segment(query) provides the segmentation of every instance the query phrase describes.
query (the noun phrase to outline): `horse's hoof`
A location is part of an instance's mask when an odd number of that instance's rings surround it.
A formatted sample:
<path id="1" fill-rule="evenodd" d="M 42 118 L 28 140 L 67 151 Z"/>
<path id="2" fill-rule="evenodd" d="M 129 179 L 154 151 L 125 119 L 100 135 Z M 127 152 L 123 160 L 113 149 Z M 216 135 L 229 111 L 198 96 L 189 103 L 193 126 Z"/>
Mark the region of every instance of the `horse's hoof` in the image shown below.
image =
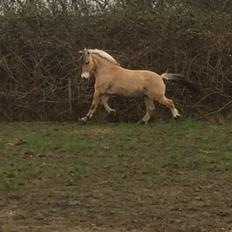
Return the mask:
<path id="1" fill-rule="evenodd" d="M 139 121 L 135 123 L 138 125 L 142 123 L 142 120 L 139 120 Z"/>
<path id="2" fill-rule="evenodd" d="M 139 125 L 140 124 L 147 125 L 147 122 L 142 120 L 139 121 L 135 124 Z"/>
<path id="3" fill-rule="evenodd" d="M 83 117 L 78 120 L 83 123 L 86 123 L 88 120 L 87 116 Z"/>
<path id="4" fill-rule="evenodd" d="M 113 108 L 110 112 L 110 114 L 116 115 L 117 111 L 114 109 Z"/>
<path id="5" fill-rule="evenodd" d="M 181 119 L 183 117 L 179 114 L 178 114 L 174 116 L 174 119 Z"/>

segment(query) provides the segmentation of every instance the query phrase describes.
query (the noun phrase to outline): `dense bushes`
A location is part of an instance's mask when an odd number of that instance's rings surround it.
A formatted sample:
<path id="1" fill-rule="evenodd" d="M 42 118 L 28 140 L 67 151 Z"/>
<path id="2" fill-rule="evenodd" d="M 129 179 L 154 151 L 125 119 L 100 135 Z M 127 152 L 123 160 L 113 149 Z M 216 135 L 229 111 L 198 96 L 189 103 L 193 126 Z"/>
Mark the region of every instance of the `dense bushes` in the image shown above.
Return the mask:
<path id="1" fill-rule="evenodd" d="M 76 119 L 87 111 L 90 102 L 93 89 L 93 82 L 85 83 L 80 80 L 80 68 L 78 51 L 84 47 L 104 49 L 115 57 L 124 67 L 140 69 L 150 69 L 160 73 L 166 71 L 182 73 L 186 78 L 196 82 L 202 86 L 203 91 L 199 94 L 194 94 L 180 86 L 169 84 L 167 95 L 173 97 L 185 115 L 195 115 L 199 117 L 205 117 L 216 114 L 226 115 L 231 114 L 232 98 L 232 3 L 228 1 L 216 1 L 212 0 L 196 1 L 191 0 L 179 1 L 131 1 L 127 0 L 105 1 L 101 0 L 83 1 L 68 0 L 52 1 L 33 0 L 29 1 L 16 1 L 5 0 L 0 3 L 0 108 L 0 119 L 5 120 L 59 120 Z M 141 99 L 131 99 L 113 98 L 111 104 L 119 110 L 116 120 L 134 120 L 143 114 L 143 104 Z M 158 112 L 168 112 L 160 106 Z"/>

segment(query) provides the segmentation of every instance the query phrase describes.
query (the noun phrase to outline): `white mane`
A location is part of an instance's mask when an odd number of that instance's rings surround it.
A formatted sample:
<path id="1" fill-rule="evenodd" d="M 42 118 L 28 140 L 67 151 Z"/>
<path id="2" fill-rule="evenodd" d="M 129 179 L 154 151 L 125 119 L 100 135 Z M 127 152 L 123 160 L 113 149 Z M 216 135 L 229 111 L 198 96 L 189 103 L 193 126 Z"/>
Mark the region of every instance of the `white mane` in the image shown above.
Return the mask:
<path id="1" fill-rule="evenodd" d="M 88 49 L 89 52 L 93 54 L 96 54 L 102 57 L 103 58 L 104 58 L 109 61 L 117 65 L 120 65 L 113 57 L 106 52 L 102 50 L 96 49 Z"/>

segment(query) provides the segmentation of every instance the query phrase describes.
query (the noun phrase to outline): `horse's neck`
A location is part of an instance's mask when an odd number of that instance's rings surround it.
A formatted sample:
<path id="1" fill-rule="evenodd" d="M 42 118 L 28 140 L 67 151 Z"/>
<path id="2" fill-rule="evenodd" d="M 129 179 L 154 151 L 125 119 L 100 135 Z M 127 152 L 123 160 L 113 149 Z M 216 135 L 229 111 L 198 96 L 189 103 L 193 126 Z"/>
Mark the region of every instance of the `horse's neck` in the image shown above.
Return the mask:
<path id="1" fill-rule="evenodd" d="M 110 70 L 116 66 L 116 65 L 97 55 L 94 55 L 93 57 L 95 62 L 96 68 L 96 77 L 100 82 L 101 76 L 102 76 L 107 73 L 111 71 Z"/>

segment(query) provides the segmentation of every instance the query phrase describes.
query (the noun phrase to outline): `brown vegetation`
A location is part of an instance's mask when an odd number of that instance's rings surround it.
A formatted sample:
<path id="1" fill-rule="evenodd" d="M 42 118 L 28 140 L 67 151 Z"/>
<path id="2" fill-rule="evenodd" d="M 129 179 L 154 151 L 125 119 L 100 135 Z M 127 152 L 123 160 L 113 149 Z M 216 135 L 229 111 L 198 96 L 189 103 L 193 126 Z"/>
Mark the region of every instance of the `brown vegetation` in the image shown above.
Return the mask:
<path id="1" fill-rule="evenodd" d="M 92 83 L 81 83 L 80 78 L 80 68 L 78 51 L 84 47 L 104 49 L 111 54 L 125 67 L 140 69 L 149 69 L 161 73 L 166 71 L 182 73 L 186 78 L 196 82 L 202 86 L 203 91 L 199 94 L 192 93 L 180 86 L 168 84 L 168 95 L 173 96 L 178 106 L 188 116 L 206 117 L 216 114 L 226 115 L 231 114 L 232 102 L 232 3 L 226 0 L 220 1 L 209 0 L 199 1 L 188 0 L 182 1 L 154 0 L 138 1 L 120 0 L 110 1 L 104 0 L 80 1 L 70 0 L 51 1 L 41 0 L 19 1 L 3 0 L 0 5 L 0 120 L 59 120 L 76 119 L 87 111 L 92 95 Z M 140 99 L 129 99 L 113 98 L 111 105 L 119 109 L 117 120 L 137 120 L 139 115 L 143 114 L 142 105 L 138 103 Z M 125 107 L 129 101 L 129 107 Z"/>

